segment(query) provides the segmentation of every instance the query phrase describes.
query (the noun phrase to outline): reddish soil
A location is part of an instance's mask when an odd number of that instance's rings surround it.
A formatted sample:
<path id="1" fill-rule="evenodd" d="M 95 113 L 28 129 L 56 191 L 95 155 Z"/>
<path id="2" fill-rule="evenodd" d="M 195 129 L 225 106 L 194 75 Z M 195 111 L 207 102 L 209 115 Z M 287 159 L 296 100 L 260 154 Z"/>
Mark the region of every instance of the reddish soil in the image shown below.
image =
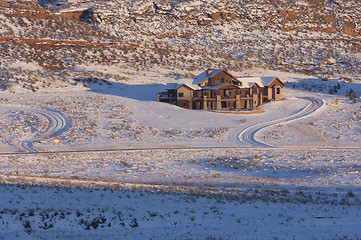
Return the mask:
<path id="1" fill-rule="evenodd" d="M 40 48 L 44 50 L 50 49 L 71 48 L 98 48 L 107 46 L 112 47 L 119 47 L 117 48 L 132 50 L 130 49 L 142 48 L 137 44 L 128 44 L 108 42 L 94 42 L 75 40 L 63 40 L 41 39 L 34 39 L 21 37 L 7 36 L 0 36 L 0 42 L 7 43 L 11 42 L 20 45 L 26 44 L 35 48 Z"/>

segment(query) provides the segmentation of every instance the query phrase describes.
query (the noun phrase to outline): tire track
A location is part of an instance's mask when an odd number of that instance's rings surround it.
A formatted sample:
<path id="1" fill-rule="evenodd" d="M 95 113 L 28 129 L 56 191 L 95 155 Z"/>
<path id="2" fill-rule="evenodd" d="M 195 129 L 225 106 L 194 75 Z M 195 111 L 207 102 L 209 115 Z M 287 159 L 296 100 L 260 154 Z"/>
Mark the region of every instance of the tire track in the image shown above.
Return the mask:
<path id="1" fill-rule="evenodd" d="M 30 153 L 39 152 L 39 150 L 34 147 L 34 143 L 50 137 L 54 137 L 58 136 L 64 132 L 71 127 L 72 123 L 71 119 L 66 116 L 62 113 L 54 110 L 48 109 L 42 109 L 26 107 L 7 107 L 12 111 L 17 111 L 15 110 L 30 112 L 37 114 L 48 120 L 48 125 L 44 131 L 43 131 L 37 136 L 21 140 L 17 140 L 18 144 L 16 144 L 18 149 L 21 151 L 30 152 Z"/>
<path id="2" fill-rule="evenodd" d="M 41 135 L 32 139 L 25 141 L 24 140 L 21 144 L 27 152 L 39 152 L 33 145 L 33 143 L 44 139 L 48 137 L 54 137 L 59 135 L 67 129 L 67 117 L 63 114 L 59 112 L 53 110 L 45 109 L 34 109 L 33 112 L 41 115 L 46 118 L 49 122 L 48 127 Z M 69 128 L 71 124 L 69 120 L 68 122 Z"/>
<path id="3" fill-rule="evenodd" d="M 300 98 L 311 102 L 304 108 L 298 112 L 292 115 L 287 117 L 266 122 L 256 124 L 249 127 L 240 132 L 237 138 L 242 144 L 255 146 L 260 147 L 276 147 L 273 145 L 269 144 L 262 141 L 256 136 L 262 129 L 278 124 L 282 123 L 284 124 L 299 120 L 305 117 L 307 117 L 314 113 L 322 107 L 323 107 L 325 102 L 323 100 L 312 98 Z"/>

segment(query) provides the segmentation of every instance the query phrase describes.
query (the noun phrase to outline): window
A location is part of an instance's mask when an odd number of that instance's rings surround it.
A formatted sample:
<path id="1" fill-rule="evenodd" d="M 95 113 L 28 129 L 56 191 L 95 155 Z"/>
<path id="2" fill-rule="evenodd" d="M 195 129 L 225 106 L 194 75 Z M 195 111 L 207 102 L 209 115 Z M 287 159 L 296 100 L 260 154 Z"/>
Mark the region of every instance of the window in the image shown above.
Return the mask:
<path id="1" fill-rule="evenodd" d="M 280 94 L 280 88 L 276 88 L 276 94 Z"/>
<path id="2" fill-rule="evenodd" d="M 184 97 L 184 93 L 178 93 L 178 97 Z"/>
<path id="3" fill-rule="evenodd" d="M 242 90 L 239 90 L 239 94 L 241 95 L 242 94 Z"/>
<path id="4" fill-rule="evenodd" d="M 224 83 L 225 81 L 224 77 L 221 78 L 221 83 Z"/>

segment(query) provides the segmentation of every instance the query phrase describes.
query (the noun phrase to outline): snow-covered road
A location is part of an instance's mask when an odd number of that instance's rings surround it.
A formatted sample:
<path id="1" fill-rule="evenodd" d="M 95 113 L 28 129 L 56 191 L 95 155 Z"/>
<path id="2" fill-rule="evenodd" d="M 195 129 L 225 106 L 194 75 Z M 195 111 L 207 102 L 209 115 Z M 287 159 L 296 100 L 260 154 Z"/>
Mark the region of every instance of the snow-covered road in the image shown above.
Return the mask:
<path id="1" fill-rule="evenodd" d="M 33 114 L 38 115 L 41 120 L 47 120 L 42 122 L 47 125 L 44 130 L 34 136 L 35 135 L 28 132 L 24 138 L 16 139 L 13 140 L 13 144 L 21 151 L 32 152 L 38 152 L 40 151 L 33 146 L 33 142 L 37 142 L 50 137 L 54 137 L 58 136 L 65 131 L 70 128 L 72 124 L 72 120 L 66 116 L 62 113 L 54 110 L 49 109 L 25 107 L 6 107 L 2 106 L 0 111 L 5 112 L 20 111 L 29 112 Z"/>
<path id="2" fill-rule="evenodd" d="M 279 124 L 283 124 L 302 119 L 302 118 L 307 117 L 314 113 L 321 108 L 324 104 L 324 100 L 317 99 L 313 98 L 302 98 L 310 102 L 307 106 L 296 113 L 290 116 L 282 118 L 256 124 L 240 131 L 240 133 L 237 131 L 238 140 L 242 143 L 242 145 L 262 147 L 275 147 L 272 145 L 264 142 L 257 137 L 257 134 L 264 128 Z"/>

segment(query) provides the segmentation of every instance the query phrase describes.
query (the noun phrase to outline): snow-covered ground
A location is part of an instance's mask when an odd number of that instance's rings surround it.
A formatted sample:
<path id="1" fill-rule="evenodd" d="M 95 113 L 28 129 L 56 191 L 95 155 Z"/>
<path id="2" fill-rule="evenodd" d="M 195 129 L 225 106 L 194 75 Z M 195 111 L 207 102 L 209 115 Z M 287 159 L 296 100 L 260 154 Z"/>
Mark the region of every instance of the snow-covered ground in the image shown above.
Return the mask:
<path id="1" fill-rule="evenodd" d="M 361 213 L 359 195 L 351 191 L 344 193 L 325 194 L 321 193 L 310 193 L 306 191 L 290 192 L 286 190 L 279 192 L 265 191 L 257 189 L 249 189 L 241 195 L 236 196 L 214 195 L 153 193 L 112 190 L 103 190 L 53 187 L 39 187 L 0 185 L 0 238 L 5 240 L 12 239 L 357 239 L 361 238 L 360 229 L 361 225 L 360 218 Z"/>
<path id="2" fill-rule="evenodd" d="M 227 114 L 207 111 L 182 109 L 170 104 L 156 102 L 156 93 L 163 90 L 166 82 L 175 81 L 176 77 L 163 72 L 134 75 L 134 81 L 108 81 L 97 79 L 84 79 L 74 86 L 36 91 L 2 91 L 0 97 L 0 182 L 4 183 L 0 188 L 0 239 L 98 239 L 102 237 L 134 239 L 265 239 L 360 239 L 360 205 L 361 183 L 360 174 L 361 110 L 359 97 L 354 103 L 344 94 L 351 89 L 360 97 L 361 88 L 359 83 L 327 81 L 287 73 L 253 70 L 255 75 L 276 75 L 288 85 L 284 92 L 285 100 L 268 103 L 262 106 L 263 114 Z M 25 142 L 42 153 L 23 154 L 20 142 Z M 253 126 L 248 143 L 240 141 L 239 134 Z M 251 148 L 256 140 L 276 148 Z M 54 144 L 55 137 L 59 137 L 60 144 Z M 56 114 L 57 120 L 51 119 L 50 114 Z M 79 152 L 57 152 L 70 150 Z"/>
<path id="3" fill-rule="evenodd" d="M 3 182 L 40 183 L 54 184 L 59 181 L 66 185 L 91 187 L 100 184 L 100 186 L 143 184 L 158 185 L 162 189 L 169 185 L 184 188 L 188 186 L 219 188 L 231 187 L 235 189 L 244 188 L 244 186 L 254 186 L 263 185 L 274 188 L 290 187 L 345 188 L 360 187 L 361 180 L 360 171 L 361 149 L 322 149 L 305 147 L 279 149 L 275 148 L 246 149 L 242 148 L 196 149 L 173 149 L 129 150 L 74 153 L 58 153 L 37 155 L 17 154 L 0 155 L 1 165 L 0 176 Z"/>
<path id="4" fill-rule="evenodd" d="M 20 137 L 31 139 L 36 135 L 41 133 L 39 129 L 47 127 L 48 120 L 37 112 L 39 108 L 51 110 L 61 113 L 67 118 L 69 131 L 47 134 L 45 139 L 40 139 L 32 144 L 40 151 L 80 150 L 89 149 L 137 148 L 156 147 L 225 146 L 248 146 L 241 143 L 236 136 L 248 127 L 265 122 L 275 122 L 266 128 L 258 129 L 257 138 L 270 145 L 279 146 L 292 145 L 355 147 L 360 146 L 361 135 L 359 130 L 361 114 L 359 98 L 354 104 L 344 96 L 346 91 L 353 89 L 359 96 L 361 92 L 360 84 L 340 82 L 329 82 L 313 79 L 312 84 L 304 85 L 304 76 L 268 71 L 257 74 L 277 75 L 288 84 L 284 92 L 286 100 L 268 103 L 261 107 L 266 112 L 258 114 L 227 114 L 198 110 L 186 110 L 170 104 L 156 102 L 156 93 L 165 89 L 165 82 L 176 80 L 165 73 L 159 72 L 158 76 L 153 73 L 146 75 L 135 76 L 131 84 L 126 81 L 111 82 L 95 79 L 87 83 L 86 88 L 82 85 L 69 87 L 65 89 L 46 90 L 35 92 L 2 92 L 0 99 L 0 109 L 2 128 L 0 134 L 1 143 L 4 147 L 1 152 L 16 151 L 16 145 L 12 143 Z M 321 108 L 316 111 L 310 111 L 311 115 L 303 116 L 302 112 L 311 102 L 304 97 L 317 100 L 324 103 Z M 333 95 L 328 94 L 329 91 L 339 84 L 338 92 Z M 290 116 L 295 115 L 303 118 L 285 122 Z M 60 144 L 54 146 L 54 138 L 59 134 Z M 38 118 L 44 120 L 43 126 L 33 127 L 39 124 Z M 23 107 L 25 111 L 13 113 Z M 14 120 L 22 122 L 19 126 Z M 15 111 L 10 111 L 12 106 Z"/>

